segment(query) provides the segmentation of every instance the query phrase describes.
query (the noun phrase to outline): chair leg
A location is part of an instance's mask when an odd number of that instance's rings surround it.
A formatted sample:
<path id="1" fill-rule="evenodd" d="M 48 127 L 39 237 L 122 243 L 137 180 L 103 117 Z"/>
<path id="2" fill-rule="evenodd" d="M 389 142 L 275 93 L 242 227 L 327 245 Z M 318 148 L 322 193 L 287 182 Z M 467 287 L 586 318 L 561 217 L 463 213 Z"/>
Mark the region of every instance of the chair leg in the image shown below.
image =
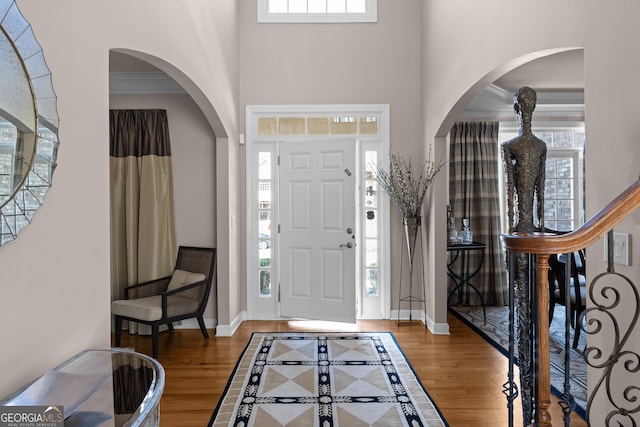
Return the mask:
<path id="1" fill-rule="evenodd" d="M 158 351 L 159 331 L 159 325 L 157 324 L 153 324 L 152 327 L 152 356 L 157 359 L 158 355 Z"/>
<path id="2" fill-rule="evenodd" d="M 202 333 L 205 339 L 209 339 L 209 336 L 205 326 L 205 324 L 202 316 L 198 316 L 197 319 Z"/>
<path id="3" fill-rule="evenodd" d="M 173 332 L 174 330 L 173 324 L 170 322 L 166 324 L 168 325 L 167 326 L 170 332 Z"/>
<path id="4" fill-rule="evenodd" d="M 120 316 L 115 316 L 115 329 L 116 327 L 115 336 L 115 344 L 116 348 L 121 346 L 122 326 L 123 320 Z"/>

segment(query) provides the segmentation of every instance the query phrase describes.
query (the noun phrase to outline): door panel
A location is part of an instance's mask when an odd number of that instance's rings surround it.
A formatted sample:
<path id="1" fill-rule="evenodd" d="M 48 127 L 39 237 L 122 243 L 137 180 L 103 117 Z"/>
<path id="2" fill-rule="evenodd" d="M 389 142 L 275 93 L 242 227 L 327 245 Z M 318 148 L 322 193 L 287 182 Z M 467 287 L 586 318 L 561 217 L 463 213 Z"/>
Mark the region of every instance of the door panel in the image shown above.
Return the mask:
<path id="1" fill-rule="evenodd" d="M 355 298 L 355 241 L 353 233 L 355 222 L 355 141 L 351 139 L 320 141 L 286 142 L 280 144 L 280 255 L 280 312 L 281 316 L 340 321 L 355 322 L 356 303 Z"/>

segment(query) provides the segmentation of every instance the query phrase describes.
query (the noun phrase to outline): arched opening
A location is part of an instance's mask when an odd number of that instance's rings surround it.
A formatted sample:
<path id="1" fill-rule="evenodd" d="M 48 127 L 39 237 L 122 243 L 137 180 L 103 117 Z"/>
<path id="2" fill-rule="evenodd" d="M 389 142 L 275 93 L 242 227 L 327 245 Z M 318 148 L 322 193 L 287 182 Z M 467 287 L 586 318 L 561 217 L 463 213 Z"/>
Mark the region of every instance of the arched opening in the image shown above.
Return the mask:
<path id="1" fill-rule="evenodd" d="M 448 157 L 453 138 L 449 131 L 461 122 L 499 122 L 500 133 L 505 132 L 504 139 L 496 138 L 496 148 L 504 141 L 514 137 L 519 127 L 513 112 L 513 96 L 519 87 L 529 86 L 536 90 L 538 96 L 532 123 L 533 132 L 547 143 L 547 184 L 545 194 L 545 226 L 558 230 L 567 231 L 557 219 L 554 226 L 550 226 L 548 213 L 553 210 L 560 210 L 555 206 L 549 207 L 548 203 L 554 198 L 548 196 L 549 182 L 556 179 L 551 191 L 560 188 L 558 177 L 562 174 L 553 172 L 554 167 L 570 165 L 562 173 L 571 174 L 570 179 L 581 184 L 568 184 L 563 187 L 574 196 L 564 195 L 565 201 L 572 196 L 571 203 L 578 201 L 579 208 L 572 210 L 571 215 L 578 211 L 578 220 L 564 222 L 568 229 L 576 229 L 584 219 L 584 171 L 578 162 L 571 164 L 568 153 L 573 150 L 583 159 L 584 146 L 584 49 L 572 47 L 541 51 L 523 56 L 501 66 L 484 76 L 464 93 L 451 109 L 438 128 L 435 143 Z M 482 321 L 482 308 L 465 307 L 459 313 L 472 324 L 476 318 Z M 562 316 L 551 324 L 550 332 L 552 341 L 555 334 L 558 343 L 564 343 L 564 328 L 561 333 L 556 333 L 558 321 L 562 321 Z M 448 178 L 440 192 L 443 205 L 451 199 Z M 583 412 L 587 388 L 580 390 L 576 387 L 575 395 Z M 444 301 L 449 296 L 447 286 L 443 284 L 440 290 L 440 301 Z M 447 263 L 441 263 L 435 267 L 443 272 L 446 279 Z M 579 137 L 571 136 L 569 130 L 579 128 Z M 501 157 L 498 150 L 498 172 L 503 170 Z M 553 139 L 561 133 L 566 139 L 557 143 Z M 506 209 L 503 204 L 499 209 L 501 217 L 506 215 Z M 504 196 L 504 189 L 498 188 L 497 193 Z M 443 215 L 442 228 L 447 225 Z M 507 232 L 504 222 L 501 232 Z M 505 319 L 509 308 L 504 307 Z M 499 175 L 498 185 L 504 181 Z M 505 254 L 500 254 L 503 261 Z"/>
<path id="2" fill-rule="evenodd" d="M 572 120 L 584 120 L 583 82 L 581 88 L 572 88 L 572 90 L 559 86 L 564 81 L 583 81 L 583 47 L 566 47 L 539 51 L 521 56 L 499 66 L 483 76 L 464 92 L 451 108 L 438 127 L 434 140 L 436 156 L 449 157 L 449 133 L 453 125 L 460 120 L 471 120 L 479 117 L 476 110 L 473 118 L 469 112 L 469 106 L 478 109 L 476 104 L 487 91 L 494 91 L 486 96 L 502 104 L 503 113 L 494 119 L 500 120 L 510 116 L 515 121 L 512 111 L 512 89 L 495 92 L 495 82 L 508 81 L 512 84 L 528 75 L 533 76 L 541 83 L 548 82 L 554 86 L 544 87 L 542 92 L 548 92 L 552 95 L 548 107 L 547 112 L 555 110 L 553 114 L 547 114 L 546 120 L 559 121 L 562 108 L 567 109 L 568 118 Z M 439 312 L 439 306 L 447 307 L 447 256 L 435 258 L 434 269 L 435 312 L 438 319 L 446 318 L 446 313 Z M 564 56 L 573 56 L 572 60 L 580 61 L 577 66 L 563 66 L 567 70 L 579 70 L 580 76 L 563 76 L 558 74 L 557 70 L 551 71 L 551 61 L 555 59 L 561 62 Z M 436 205 L 443 207 L 449 203 L 448 176 L 434 188 L 434 197 L 440 202 Z M 447 224 L 445 209 L 436 209 L 433 213 L 436 219 L 433 225 L 445 235 Z M 436 243 L 437 254 L 446 253 L 444 236 Z M 578 100 L 565 101 L 557 97 L 561 95 L 574 96 L 580 91 L 580 96 Z M 482 119 L 487 120 L 494 112 L 491 107 L 486 110 Z M 529 85 L 535 88 L 536 82 L 520 81 L 517 86 Z M 534 74 L 527 70 L 536 70 Z M 534 121 L 538 120 L 534 112 Z"/>
<path id="3" fill-rule="evenodd" d="M 215 247 L 228 240 L 228 230 L 218 225 L 220 217 L 226 217 L 225 212 L 218 212 L 218 195 L 225 193 L 218 187 L 227 183 L 219 178 L 221 173 L 228 174 L 228 171 L 219 171 L 217 165 L 229 163 L 218 157 L 228 156 L 228 150 L 219 148 L 228 146 L 228 134 L 211 102 L 194 82 L 179 69 L 160 58 L 148 54 L 127 49 L 115 49 L 110 52 L 110 109 L 166 109 L 171 136 L 171 153 L 173 173 L 173 189 L 176 242 L 180 245 Z M 207 328 L 214 328 L 217 324 L 219 317 L 217 288 L 213 287 L 204 316 Z M 199 327 L 194 322 L 184 321 L 182 327 Z"/>

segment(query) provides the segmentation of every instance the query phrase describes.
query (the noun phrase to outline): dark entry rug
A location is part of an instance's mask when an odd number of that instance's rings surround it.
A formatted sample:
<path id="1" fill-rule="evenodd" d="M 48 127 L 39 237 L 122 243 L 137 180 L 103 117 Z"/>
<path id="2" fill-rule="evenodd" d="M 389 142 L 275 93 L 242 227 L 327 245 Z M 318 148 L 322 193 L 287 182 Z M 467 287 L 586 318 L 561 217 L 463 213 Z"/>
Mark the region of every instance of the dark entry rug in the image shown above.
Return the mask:
<path id="1" fill-rule="evenodd" d="M 448 425 L 409 364 L 392 334 L 384 333 L 254 333 L 239 360 L 208 426 L 258 426 L 262 427 L 281 426 L 414 426 L 443 427 Z"/>
<path id="2" fill-rule="evenodd" d="M 449 311 L 469 326 L 508 357 L 509 339 L 509 306 L 486 306 L 487 321 L 485 325 L 484 320 L 482 306 L 456 306 L 449 306 Z M 554 311 L 554 317 L 550 326 L 550 357 L 551 365 L 550 370 L 552 393 L 557 396 L 561 395 L 564 388 L 564 361 L 565 357 L 564 344 L 564 325 L 565 311 L 563 306 L 557 306 Z M 586 415 L 587 401 L 587 365 L 580 350 L 585 349 L 586 339 L 583 331 L 580 335 L 578 350 L 570 349 L 570 378 L 571 392 L 574 397 L 577 406 L 575 410 L 583 419 Z M 573 339 L 573 330 L 571 330 L 570 344 Z"/>

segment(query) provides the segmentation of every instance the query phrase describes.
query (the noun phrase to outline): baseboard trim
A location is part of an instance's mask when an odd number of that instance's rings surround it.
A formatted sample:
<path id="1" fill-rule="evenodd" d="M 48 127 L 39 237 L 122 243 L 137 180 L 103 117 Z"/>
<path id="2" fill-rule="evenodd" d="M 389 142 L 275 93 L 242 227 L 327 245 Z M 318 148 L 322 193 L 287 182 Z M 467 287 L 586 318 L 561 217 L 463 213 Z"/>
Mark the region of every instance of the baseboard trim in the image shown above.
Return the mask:
<path id="1" fill-rule="evenodd" d="M 200 328 L 196 318 L 189 318 L 191 319 L 186 319 L 179 322 L 174 323 L 174 329 L 198 329 Z M 217 319 L 213 318 L 204 318 L 205 327 L 208 329 L 215 329 L 217 326 Z"/>
<path id="2" fill-rule="evenodd" d="M 420 310 L 411 310 L 411 312 L 408 310 L 392 310 L 390 319 L 392 320 L 396 319 L 403 320 L 407 320 L 411 319 L 418 320 L 422 321 L 430 332 L 435 335 L 450 335 L 449 324 L 447 323 L 437 323 L 433 321 L 430 317 L 426 316 L 424 311 Z"/>
<path id="3" fill-rule="evenodd" d="M 243 311 L 236 316 L 232 321 L 230 325 L 217 325 L 215 335 L 218 336 L 224 336 L 229 337 L 233 335 L 244 319 L 247 313 Z"/>
<path id="4" fill-rule="evenodd" d="M 437 335 L 450 335 L 449 324 L 445 322 L 446 323 L 438 323 L 434 322 L 431 318 L 427 318 L 427 327 L 432 334 Z"/>

